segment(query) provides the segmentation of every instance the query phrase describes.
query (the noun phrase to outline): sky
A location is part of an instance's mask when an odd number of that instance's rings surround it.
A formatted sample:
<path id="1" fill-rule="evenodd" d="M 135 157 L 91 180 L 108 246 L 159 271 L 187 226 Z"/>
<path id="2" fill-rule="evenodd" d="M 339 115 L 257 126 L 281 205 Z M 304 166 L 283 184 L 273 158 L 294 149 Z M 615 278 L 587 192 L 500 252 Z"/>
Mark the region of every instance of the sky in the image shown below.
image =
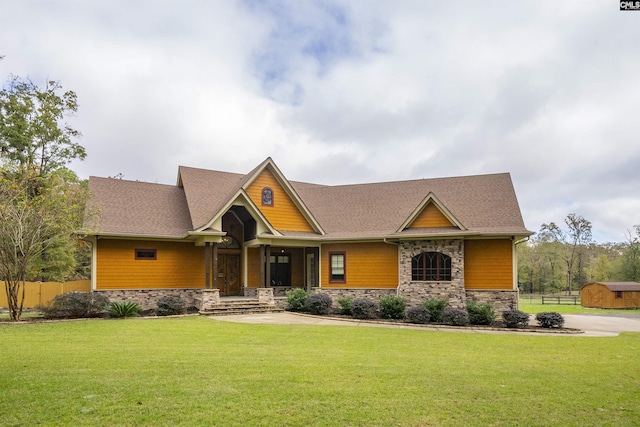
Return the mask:
<path id="1" fill-rule="evenodd" d="M 527 229 L 538 232 L 542 223 L 563 223 L 571 212 L 590 220 L 596 242 L 624 242 L 635 224 L 640 224 L 640 50 L 640 11 L 620 11 L 618 2 L 610 0 L 520 1 L 344 0 L 159 0 L 153 1 L 1 0 L 0 9 L 0 77 L 6 81 L 14 74 L 43 85 L 46 80 L 55 80 L 78 95 L 79 110 L 67 123 L 81 131 L 87 158 L 69 165 L 80 177 L 121 175 L 126 179 L 175 185 L 179 165 L 246 174 L 270 156 L 289 180 L 332 185 L 510 172 Z"/>

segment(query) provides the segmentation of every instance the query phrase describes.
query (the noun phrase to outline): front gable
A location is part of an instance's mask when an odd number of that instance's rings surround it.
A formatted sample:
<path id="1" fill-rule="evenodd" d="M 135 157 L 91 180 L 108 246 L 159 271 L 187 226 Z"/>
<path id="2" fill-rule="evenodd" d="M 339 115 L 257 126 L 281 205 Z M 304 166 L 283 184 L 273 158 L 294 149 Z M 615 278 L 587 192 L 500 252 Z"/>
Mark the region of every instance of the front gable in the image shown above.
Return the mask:
<path id="1" fill-rule="evenodd" d="M 440 201 L 433 193 L 429 193 L 401 226 L 397 231 L 399 232 L 406 229 L 439 228 L 455 228 L 459 230 L 465 230 L 465 227 L 456 218 Z"/>
<path id="2" fill-rule="evenodd" d="M 275 229 L 286 231 L 307 232 L 323 234 L 323 231 L 288 182 L 274 165 L 270 158 L 262 166 L 255 171 L 254 175 L 250 177 L 243 187 L 247 195 L 256 207 Z"/>

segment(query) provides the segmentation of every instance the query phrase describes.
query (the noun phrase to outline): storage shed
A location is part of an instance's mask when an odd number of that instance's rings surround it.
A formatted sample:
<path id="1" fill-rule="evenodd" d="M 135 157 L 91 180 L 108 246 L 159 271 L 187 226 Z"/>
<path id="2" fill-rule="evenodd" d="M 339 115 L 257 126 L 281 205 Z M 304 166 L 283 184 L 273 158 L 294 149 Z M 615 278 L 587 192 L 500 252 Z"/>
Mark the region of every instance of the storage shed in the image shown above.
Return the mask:
<path id="1" fill-rule="evenodd" d="M 581 289 L 581 305 L 585 307 L 602 308 L 640 308 L 640 283 L 634 282 L 595 282 L 583 286 Z"/>

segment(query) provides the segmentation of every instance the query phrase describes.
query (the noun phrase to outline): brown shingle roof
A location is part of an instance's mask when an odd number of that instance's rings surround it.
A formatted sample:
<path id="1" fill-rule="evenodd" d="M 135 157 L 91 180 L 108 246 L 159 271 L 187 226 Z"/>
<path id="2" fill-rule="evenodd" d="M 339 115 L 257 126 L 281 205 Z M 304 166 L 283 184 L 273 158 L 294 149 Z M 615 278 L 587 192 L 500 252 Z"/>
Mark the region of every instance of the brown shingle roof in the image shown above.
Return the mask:
<path id="1" fill-rule="evenodd" d="M 90 202 L 88 211 L 96 211 L 86 225 L 88 229 L 99 234 L 132 235 L 144 235 L 168 237 L 183 237 L 192 229 L 183 188 L 173 186 L 108 178 L 89 177 Z"/>
<path id="2" fill-rule="evenodd" d="M 606 286 L 609 290 L 614 291 L 640 291 L 640 283 L 636 282 L 595 282 L 593 283 Z M 587 286 L 589 285 L 584 285 Z"/>
<path id="3" fill-rule="evenodd" d="M 532 234 L 525 229 L 510 175 L 500 174 L 335 186 L 328 186 L 297 182 L 289 182 L 302 202 L 324 230 L 328 239 L 346 239 L 441 235 L 449 233 L 453 236 L 463 234 L 500 234 L 527 235 Z M 248 176 L 255 174 L 255 170 L 245 175 L 185 167 L 179 167 L 178 186 L 172 186 L 90 177 L 90 188 L 94 195 L 93 203 L 101 208 L 100 222 L 93 228 L 100 233 L 112 233 L 177 236 L 206 225 L 242 187 Z M 433 194 L 467 230 L 463 232 L 454 228 L 410 229 L 395 233 L 412 214 L 429 193 Z M 292 237 L 297 233 L 286 233 Z"/>
<path id="4" fill-rule="evenodd" d="M 301 197 L 326 231 L 328 237 L 335 237 L 359 235 L 366 237 L 394 234 L 398 228 L 411 214 L 431 191 L 451 213 L 471 232 L 490 234 L 530 234 L 525 228 L 509 173 L 500 174 L 390 182 L 382 183 L 316 187 L 303 186 L 297 189 Z M 441 229 L 428 229 L 424 232 L 443 233 Z M 408 230 L 403 234 L 414 233 L 418 230 Z"/>

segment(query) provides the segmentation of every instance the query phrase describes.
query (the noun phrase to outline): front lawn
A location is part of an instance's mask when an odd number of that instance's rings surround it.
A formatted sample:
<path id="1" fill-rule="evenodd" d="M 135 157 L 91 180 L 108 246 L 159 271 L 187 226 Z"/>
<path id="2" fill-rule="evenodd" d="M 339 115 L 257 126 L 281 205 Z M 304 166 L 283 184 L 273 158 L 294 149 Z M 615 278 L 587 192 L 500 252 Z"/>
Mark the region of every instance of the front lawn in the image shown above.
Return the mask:
<path id="1" fill-rule="evenodd" d="M 640 334 L 623 334 L 619 337 L 593 338 L 574 336 L 532 336 L 520 334 L 482 334 L 342 326 L 268 325 L 234 324 L 197 316 L 178 318 L 73 321 L 67 322 L 0 325 L 0 421 L 1 425 L 174 426 L 218 425 L 243 426 L 342 426 L 581 425 L 636 425 L 640 415 L 637 398 L 640 393 L 640 379 L 637 368 Z"/>

